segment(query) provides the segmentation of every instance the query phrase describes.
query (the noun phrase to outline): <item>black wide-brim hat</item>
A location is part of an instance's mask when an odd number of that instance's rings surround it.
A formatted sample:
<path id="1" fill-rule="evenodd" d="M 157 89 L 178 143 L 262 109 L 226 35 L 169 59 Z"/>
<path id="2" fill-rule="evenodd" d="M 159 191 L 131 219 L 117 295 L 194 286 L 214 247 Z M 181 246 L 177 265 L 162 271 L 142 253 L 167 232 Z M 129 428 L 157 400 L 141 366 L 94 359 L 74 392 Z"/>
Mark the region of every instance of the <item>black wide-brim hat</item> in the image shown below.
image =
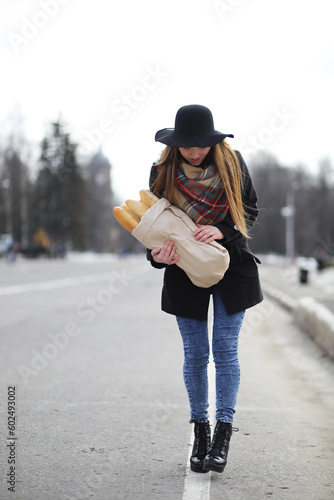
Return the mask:
<path id="1" fill-rule="evenodd" d="M 155 141 L 160 142 L 166 145 L 174 147 L 210 147 L 222 141 L 227 137 L 233 138 L 235 135 L 221 133 L 215 130 L 212 113 L 207 107 L 200 105 L 188 105 L 180 108 L 176 114 L 175 123 L 175 128 L 166 128 L 158 131 L 155 136 Z"/>

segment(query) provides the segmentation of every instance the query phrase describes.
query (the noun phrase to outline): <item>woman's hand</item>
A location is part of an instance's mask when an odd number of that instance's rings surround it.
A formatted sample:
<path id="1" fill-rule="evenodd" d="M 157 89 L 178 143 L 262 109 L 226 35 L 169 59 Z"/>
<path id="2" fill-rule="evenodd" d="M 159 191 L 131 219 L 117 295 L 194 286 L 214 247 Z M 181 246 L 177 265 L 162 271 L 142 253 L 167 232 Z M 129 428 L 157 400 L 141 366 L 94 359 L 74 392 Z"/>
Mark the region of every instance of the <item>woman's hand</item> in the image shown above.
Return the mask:
<path id="1" fill-rule="evenodd" d="M 164 245 L 162 248 L 158 247 L 154 248 L 151 252 L 152 257 L 155 262 L 159 263 L 168 264 L 166 265 L 176 264 L 179 260 L 179 256 L 176 255 L 176 246 L 173 241 L 168 240 Z"/>
<path id="2" fill-rule="evenodd" d="M 196 241 L 205 242 L 205 243 L 209 243 L 213 241 L 223 239 L 224 237 L 223 233 L 216 227 L 211 225 L 205 225 L 197 224 L 198 228 L 194 231 L 193 236 L 194 236 Z"/>

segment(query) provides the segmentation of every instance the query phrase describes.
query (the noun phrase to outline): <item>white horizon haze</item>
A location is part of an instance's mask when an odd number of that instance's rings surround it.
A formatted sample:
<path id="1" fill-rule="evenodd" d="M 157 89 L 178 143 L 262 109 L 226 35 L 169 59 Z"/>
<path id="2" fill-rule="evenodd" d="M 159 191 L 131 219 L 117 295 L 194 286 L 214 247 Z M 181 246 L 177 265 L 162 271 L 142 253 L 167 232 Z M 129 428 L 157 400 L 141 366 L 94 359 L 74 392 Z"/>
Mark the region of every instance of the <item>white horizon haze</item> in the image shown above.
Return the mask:
<path id="1" fill-rule="evenodd" d="M 310 1 L 266 0 L 171 0 L 168 4 L 150 0 L 121 2 L 98 0 L 94 3 L 87 0 L 14 0 L 9 3 L 2 2 L 2 14 L 0 21 L 2 40 L 0 51 L 4 67 L 0 107 L 1 139 L 8 128 L 13 110 L 20 110 L 22 131 L 27 140 L 36 146 L 46 133 L 48 124 L 61 116 L 68 125 L 68 131 L 83 153 L 94 153 L 100 146 L 112 165 L 113 189 L 122 197 L 135 197 L 140 189 L 147 187 L 150 165 L 156 160 L 164 146 L 153 141 L 156 130 L 174 126 L 175 115 L 179 107 L 186 104 L 204 104 L 213 112 L 216 130 L 236 136 L 228 142 L 243 154 L 247 162 L 257 150 L 270 151 L 282 163 L 289 166 L 301 164 L 314 173 L 323 158 L 334 158 L 332 131 L 334 68 L 331 5 L 329 0 Z"/>

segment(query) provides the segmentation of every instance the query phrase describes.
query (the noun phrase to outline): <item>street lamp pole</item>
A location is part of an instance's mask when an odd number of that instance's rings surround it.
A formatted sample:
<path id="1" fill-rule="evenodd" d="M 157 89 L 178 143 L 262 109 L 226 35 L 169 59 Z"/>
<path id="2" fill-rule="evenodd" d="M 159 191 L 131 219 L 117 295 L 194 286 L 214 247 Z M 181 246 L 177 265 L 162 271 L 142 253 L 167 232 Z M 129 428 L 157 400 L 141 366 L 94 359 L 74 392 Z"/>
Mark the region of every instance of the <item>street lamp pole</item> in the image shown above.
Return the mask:
<path id="1" fill-rule="evenodd" d="M 6 216 L 6 233 L 12 235 L 13 231 L 12 218 L 11 195 L 11 183 L 9 177 L 7 180 L 7 178 L 2 181 L 2 186 L 5 192 L 5 196 Z"/>
<path id="2" fill-rule="evenodd" d="M 294 229 L 295 207 L 295 201 L 294 190 L 292 189 L 287 192 L 287 206 L 290 210 L 290 214 L 286 218 L 286 256 L 293 259 L 295 254 L 295 233 Z"/>
<path id="3" fill-rule="evenodd" d="M 292 186 L 288 191 L 286 197 L 286 206 L 281 209 L 281 214 L 286 220 L 285 244 L 286 254 L 287 258 L 293 259 L 295 254 L 295 230 L 294 226 L 295 206 L 295 198 L 294 189 Z"/>

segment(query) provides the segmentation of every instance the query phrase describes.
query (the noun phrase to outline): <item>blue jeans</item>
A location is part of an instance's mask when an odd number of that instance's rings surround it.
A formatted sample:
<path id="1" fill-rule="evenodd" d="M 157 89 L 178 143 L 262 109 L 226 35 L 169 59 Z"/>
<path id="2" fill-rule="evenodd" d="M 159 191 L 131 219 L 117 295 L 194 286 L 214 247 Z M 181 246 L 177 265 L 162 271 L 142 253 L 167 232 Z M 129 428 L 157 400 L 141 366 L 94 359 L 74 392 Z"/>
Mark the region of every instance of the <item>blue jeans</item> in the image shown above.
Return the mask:
<path id="1" fill-rule="evenodd" d="M 238 339 L 245 311 L 228 316 L 218 291 L 214 289 L 213 296 L 214 316 L 212 338 L 212 350 L 216 373 L 216 419 L 232 423 L 240 382 L 240 369 L 238 357 Z M 208 398 L 208 379 L 207 372 L 210 350 L 208 331 L 208 322 L 176 316 L 177 322 L 182 337 L 184 350 L 184 365 L 183 370 L 184 380 L 189 400 L 191 417 L 190 422 L 207 422 L 209 417 L 208 412 L 209 403 Z"/>

